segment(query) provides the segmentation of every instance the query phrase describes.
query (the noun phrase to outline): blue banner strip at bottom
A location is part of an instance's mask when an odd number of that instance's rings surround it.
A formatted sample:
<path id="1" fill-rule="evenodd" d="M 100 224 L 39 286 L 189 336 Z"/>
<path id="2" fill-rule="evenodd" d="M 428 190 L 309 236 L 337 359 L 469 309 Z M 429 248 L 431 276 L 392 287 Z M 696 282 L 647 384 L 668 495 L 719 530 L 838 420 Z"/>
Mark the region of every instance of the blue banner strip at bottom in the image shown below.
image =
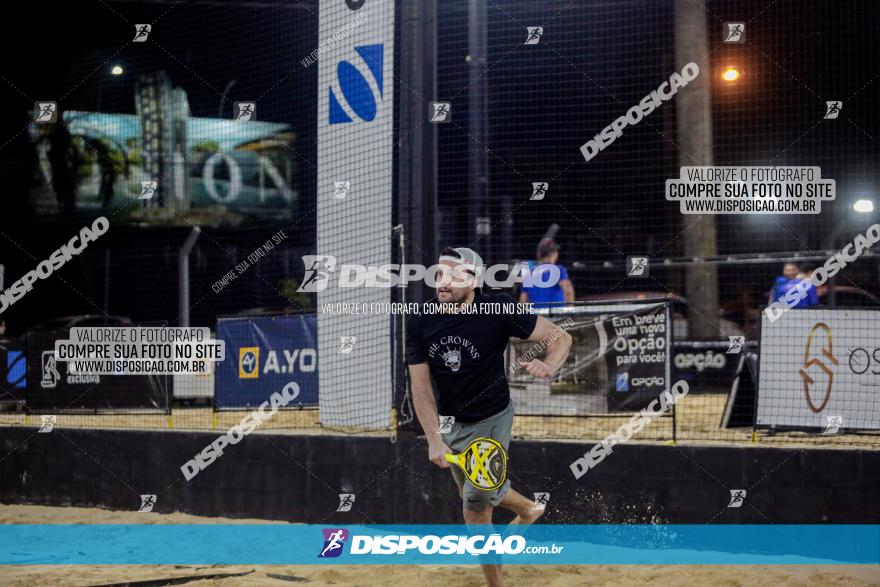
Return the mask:
<path id="1" fill-rule="evenodd" d="M 347 564 L 473 564 L 489 562 L 511 564 L 880 564 L 880 525 L 535 525 L 524 530 L 515 526 L 413 525 L 337 526 L 284 524 L 128 525 L 11 525 L 0 526 L 0 564 Z"/>

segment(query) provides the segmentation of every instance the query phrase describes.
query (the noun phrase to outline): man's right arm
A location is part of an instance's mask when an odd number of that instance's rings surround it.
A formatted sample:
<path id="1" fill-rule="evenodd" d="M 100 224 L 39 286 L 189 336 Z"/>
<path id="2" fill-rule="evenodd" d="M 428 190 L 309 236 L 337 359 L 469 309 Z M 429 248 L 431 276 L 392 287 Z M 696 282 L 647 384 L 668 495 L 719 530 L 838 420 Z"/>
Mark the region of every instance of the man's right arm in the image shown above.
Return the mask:
<path id="1" fill-rule="evenodd" d="M 444 455 L 452 452 L 443 441 L 439 431 L 439 417 L 431 384 L 429 367 L 427 363 L 409 364 L 409 369 L 413 401 L 416 414 L 428 441 L 429 460 L 441 468 L 449 468 Z"/>

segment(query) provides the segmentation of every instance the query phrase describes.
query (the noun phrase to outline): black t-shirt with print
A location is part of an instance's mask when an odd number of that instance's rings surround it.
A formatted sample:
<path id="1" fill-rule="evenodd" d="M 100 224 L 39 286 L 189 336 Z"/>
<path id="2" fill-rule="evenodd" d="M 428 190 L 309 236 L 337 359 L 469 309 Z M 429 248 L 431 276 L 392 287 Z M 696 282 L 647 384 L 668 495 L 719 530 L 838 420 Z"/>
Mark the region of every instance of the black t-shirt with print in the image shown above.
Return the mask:
<path id="1" fill-rule="evenodd" d="M 428 363 L 438 391 L 438 411 L 440 416 L 453 416 L 460 422 L 476 422 L 492 416 L 507 408 L 510 398 L 504 363 L 504 353 L 510 337 L 529 338 L 538 319 L 506 294 L 487 295 L 476 295 L 474 302 L 476 312 L 455 314 L 422 313 L 409 319 L 407 330 L 406 360 L 409 365 Z M 510 312 L 514 306 L 520 311 Z M 438 303 L 435 298 L 429 304 Z"/>

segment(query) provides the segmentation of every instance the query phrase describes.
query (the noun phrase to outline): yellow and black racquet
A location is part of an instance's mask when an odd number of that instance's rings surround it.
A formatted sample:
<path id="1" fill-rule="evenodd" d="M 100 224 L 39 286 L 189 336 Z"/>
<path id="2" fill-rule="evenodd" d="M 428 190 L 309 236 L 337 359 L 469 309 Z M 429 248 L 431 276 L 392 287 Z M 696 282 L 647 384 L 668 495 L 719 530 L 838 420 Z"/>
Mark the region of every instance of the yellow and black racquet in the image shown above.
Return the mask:
<path id="1" fill-rule="evenodd" d="M 469 444 L 464 451 L 458 454 L 445 454 L 446 461 L 459 467 L 464 473 L 467 478 L 475 487 L 485 490 L 494 490 L 500 488 L 506 480 L 507 468 L 507 455 L 503 446 L 494 439 L 481 437 L 476 439 Z"/>

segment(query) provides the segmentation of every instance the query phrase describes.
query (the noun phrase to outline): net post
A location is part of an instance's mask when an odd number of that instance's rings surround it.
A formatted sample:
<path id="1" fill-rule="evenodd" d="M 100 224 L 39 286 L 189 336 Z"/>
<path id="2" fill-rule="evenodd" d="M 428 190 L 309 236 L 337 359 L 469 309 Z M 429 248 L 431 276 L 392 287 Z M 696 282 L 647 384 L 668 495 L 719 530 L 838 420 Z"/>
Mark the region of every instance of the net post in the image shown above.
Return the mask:
<path id="1" fill-rule="evenodd" d="M 397 124 L 398 144 L 398 161 L 396 222 L 400 229 L 401 246 L 400 251 L 401 262 L 432 266 L 439 250 L 437 238 L 439 232 L 437 222 L 438 199 L 437 190 L 437 125 L 428 122 L 428 100 L 443 99 L 437 93 L 437 0 L 411 0 L 399 3 L 399 47 L 400 59 L 399 76 L 401 86 L 415 91 L 399 91 Z M 400 429 L 414 431 L 419 430 L 411 406 L 403 407 L 409 400 L 407 395 L 408 377 L 404 363 L 405 349 L 402 345 L 402 332 L 406 325 L 406 318 L 398 320 L 397 350 L 399 354 L 397 374 L 400 384 L 395 387 L 393 406 L 401 406 L 402 423 Z M 422 304 L 431 297 L 425 288 L 414 284 L 406 289 L 405 299 L 407 303 Z"/>
<path id="2" fill-rule="evenodd" d="M 392 443 L 395 443 L 397 439 L 398 423 L 397 411 L 396 407 L 392 406 L 390 412 L 390 422 L 391 436 L 390 438 Z"/>
<path id="3" fill-rule="evenodd" d="M 672 444 L 675 445 L 677 441 L 677 425 L 676 408 L 676 404 L 673 404 L 672 407 Z"/>

